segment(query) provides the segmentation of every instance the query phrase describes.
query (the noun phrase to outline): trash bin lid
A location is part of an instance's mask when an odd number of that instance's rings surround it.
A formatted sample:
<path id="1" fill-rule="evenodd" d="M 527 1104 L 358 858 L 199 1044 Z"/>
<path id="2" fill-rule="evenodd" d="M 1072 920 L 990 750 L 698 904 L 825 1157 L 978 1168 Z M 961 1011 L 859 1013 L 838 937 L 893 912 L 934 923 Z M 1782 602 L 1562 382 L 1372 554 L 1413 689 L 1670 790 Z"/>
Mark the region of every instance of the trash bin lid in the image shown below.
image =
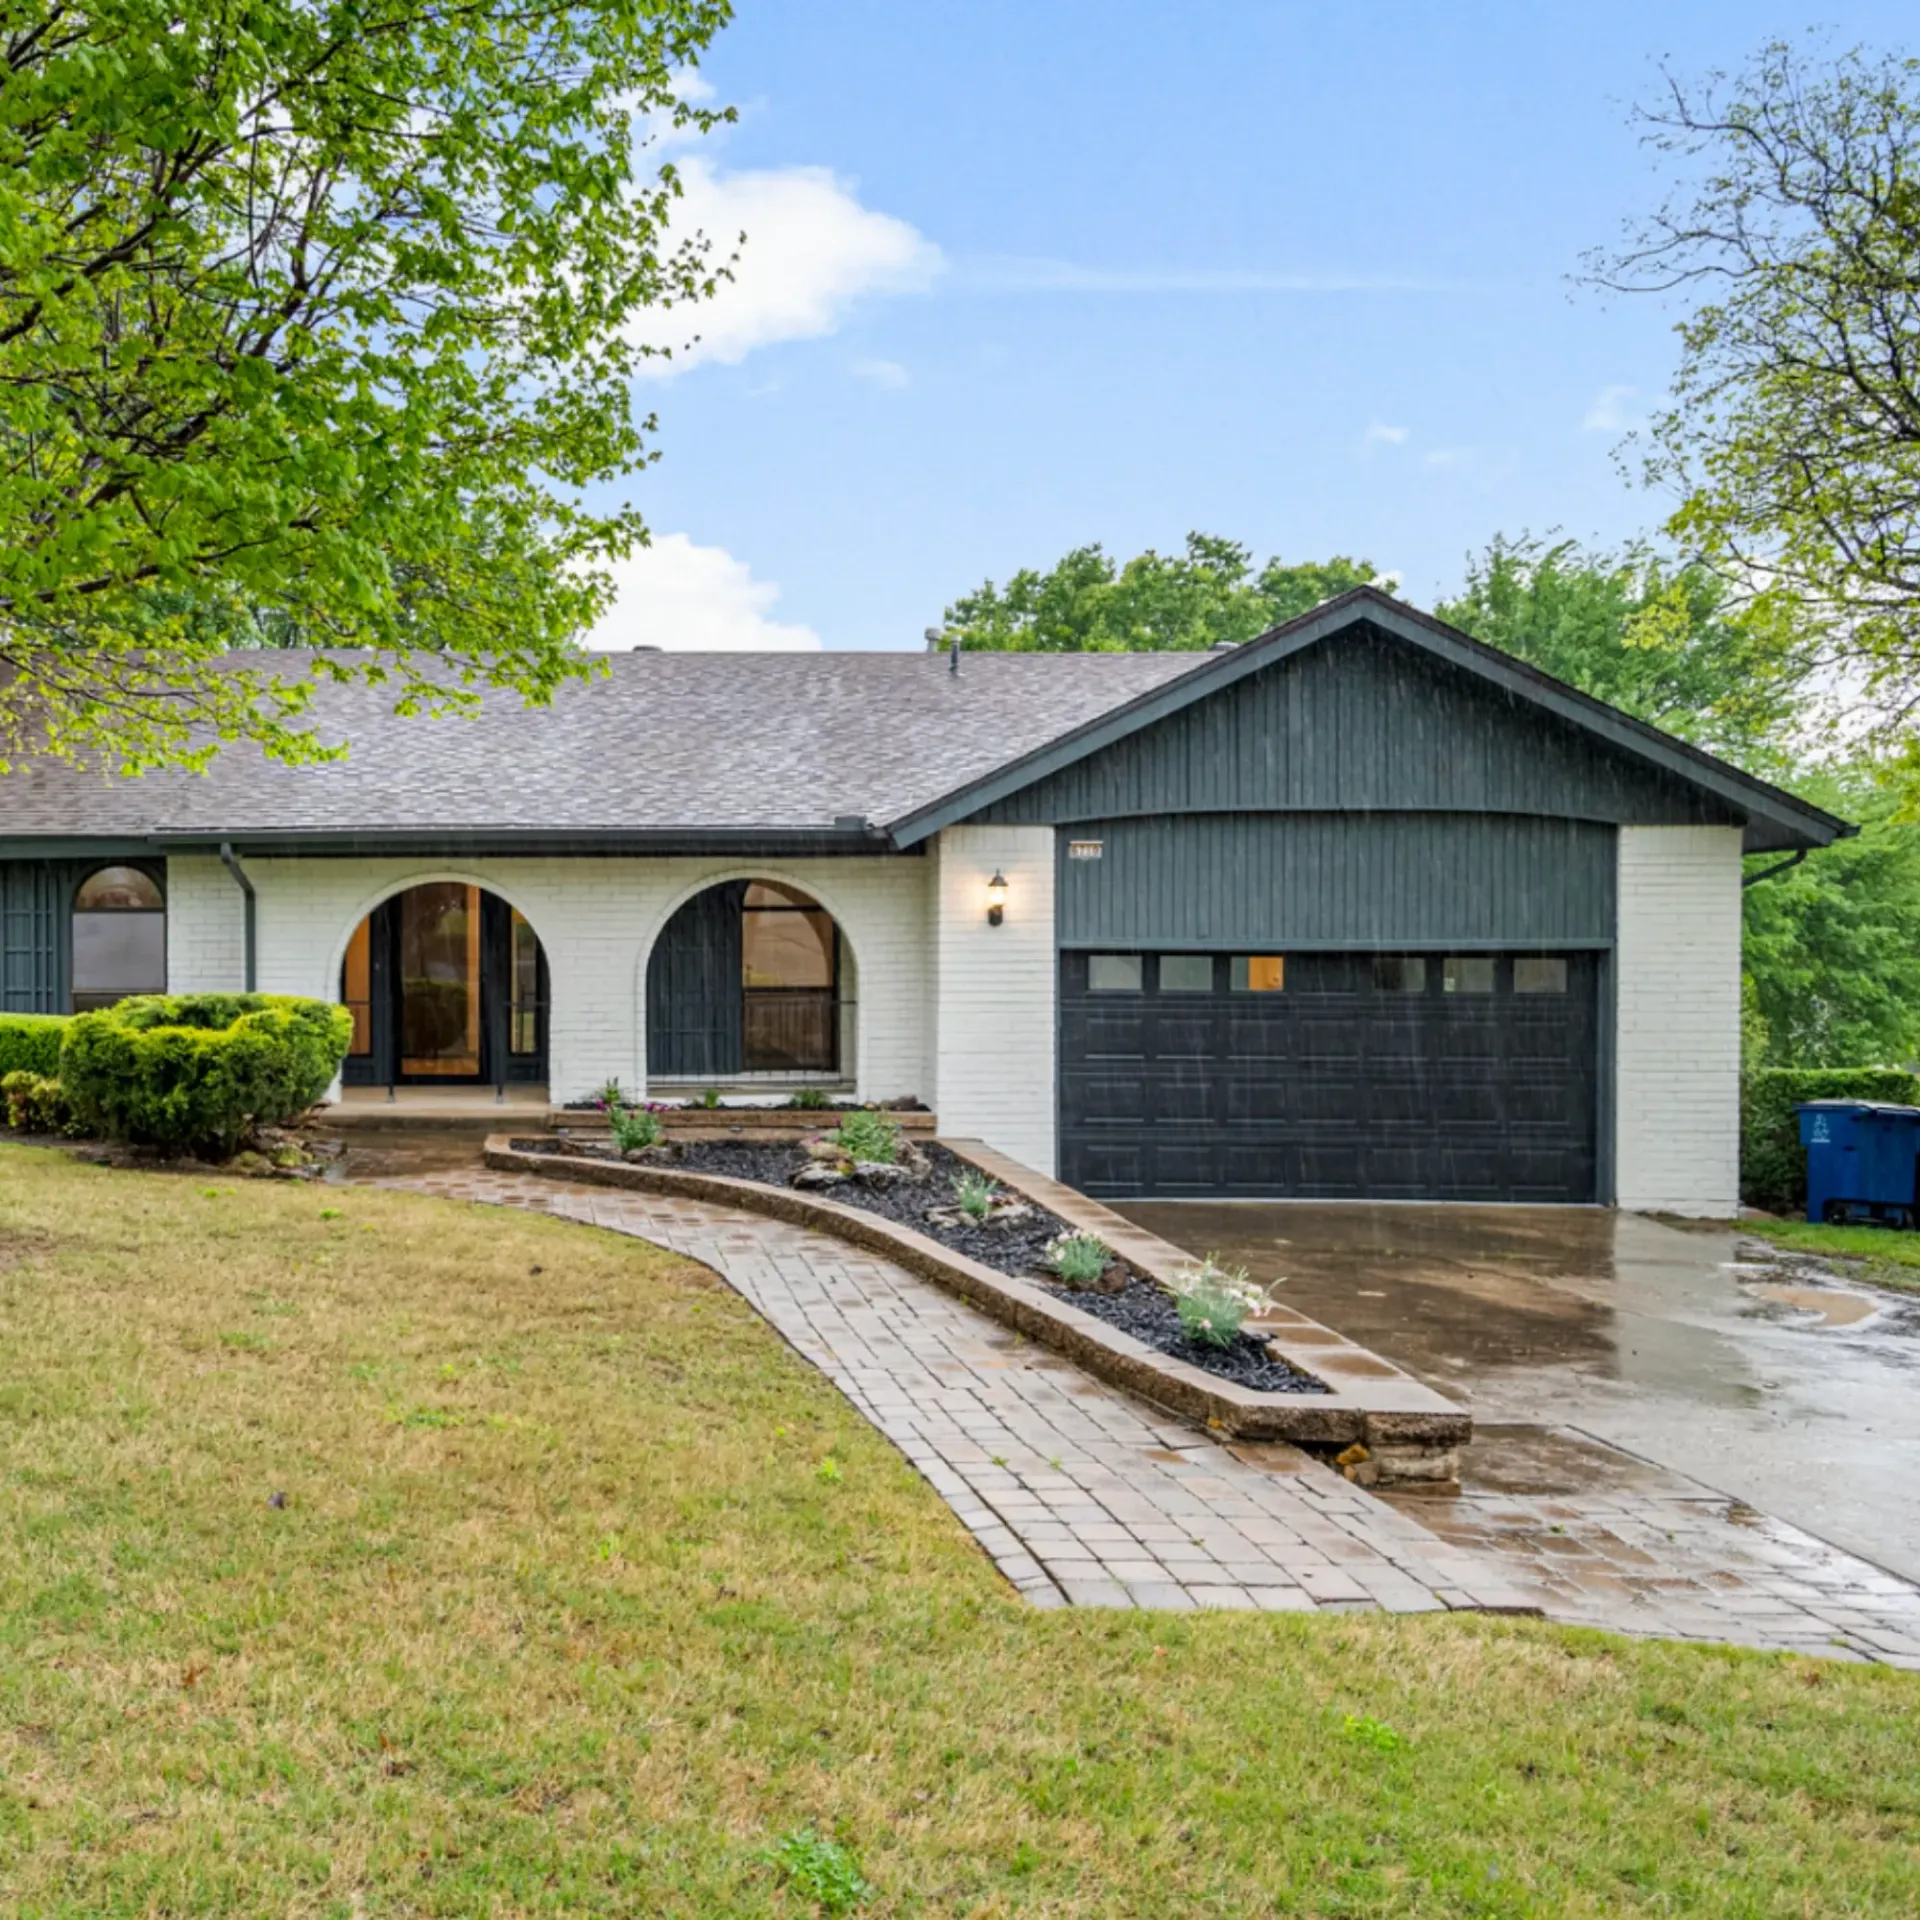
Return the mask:
<path id="1" fill-rule="evenodd" d="M 1833 1098 L 1797 1103 L 1795 1113 L 1811 1111 L 1840 1112 L 1920 1120 L 1920 1107 L 1862 1100 Z"/>

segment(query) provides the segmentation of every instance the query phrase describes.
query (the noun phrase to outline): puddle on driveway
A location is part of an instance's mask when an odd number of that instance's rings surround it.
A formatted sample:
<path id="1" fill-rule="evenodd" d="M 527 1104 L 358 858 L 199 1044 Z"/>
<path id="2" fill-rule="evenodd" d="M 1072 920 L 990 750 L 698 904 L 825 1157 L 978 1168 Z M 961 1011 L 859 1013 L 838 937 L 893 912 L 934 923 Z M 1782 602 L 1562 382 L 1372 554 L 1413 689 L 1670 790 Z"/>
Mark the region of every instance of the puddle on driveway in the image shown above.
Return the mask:
<path id="1" fill-rule="evenodd" d="M 1746 1292 L 1798 1312 L 1819 1316 L 1825 1325 L 1836 1327 L 1852 1326 L 1870 1318 L 1882 1310 L 1882 1303 L 1862 1294 L 1795 1285 L 1746 1282 Z"/>

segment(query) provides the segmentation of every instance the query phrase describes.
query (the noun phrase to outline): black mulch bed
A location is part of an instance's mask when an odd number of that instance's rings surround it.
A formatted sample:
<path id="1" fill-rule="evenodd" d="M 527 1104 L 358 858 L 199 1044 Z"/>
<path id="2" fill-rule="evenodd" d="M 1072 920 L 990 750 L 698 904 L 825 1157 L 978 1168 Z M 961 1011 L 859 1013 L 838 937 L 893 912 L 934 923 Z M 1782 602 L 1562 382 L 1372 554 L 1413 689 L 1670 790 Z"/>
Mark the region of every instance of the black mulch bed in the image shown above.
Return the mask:
<path id="1" fill-rule="evenodd" d="M 996 1270 L 1020 1278 L 1052 1280 L 1039 1266 L 1049 1240 L 1072 1229 L 1057 1217 L 1037 1207 L 1029 1220 L 1009 1226 L 958 1226 L 928 1219 L 929 1212 L 954 1206 L 953 1180 L 974 1168 L 937 1143 L 917 1144 L 932 1165 L 928 1179 L 880 1190 L 849 1183 L 821 1190 L 817 1196 L 875 1213 Z M 1258 1392 L 1325 1393 L 1324 1384 L 1271 1357 L 1264 1341 L 1243 1333 L 1227 1348 L 1196 1342 L 1186 1336 L 1171 1295 L 1152 1281 L 1130 1274 L 1123 1289 L 1113 1293 L 1057 1287 L 1060 1297 L 1173 1358 Z M 654 1163 L 673 1169 L 724 1176 L 784 1188 L 809 1158 L 797 1145 L 741 1141 L 673 1141 L 669 1155 Z M 515 1151 L 620 1160 L 612 1146 L 592 1140 L 544 1136 L 511 1140 Z"/>
<path id="2" fill-rule="evenodd" d="M 1195 1341 L 1186 1336 L 1174 1300 L 1161 1286 L 1132 1275 L 1123 1290 L 1110 1294 L 1075 1291 L 1069 1296 L 1075 1305 L 1166 1355 L 1255 1391 L 1311 1395 L 1328 1391 L 1323 1383 L 1272 1357 L 1265 1341 L 1245 1332 L 1236 1335 L 1232 1344 L 1224 1347 Z"/>

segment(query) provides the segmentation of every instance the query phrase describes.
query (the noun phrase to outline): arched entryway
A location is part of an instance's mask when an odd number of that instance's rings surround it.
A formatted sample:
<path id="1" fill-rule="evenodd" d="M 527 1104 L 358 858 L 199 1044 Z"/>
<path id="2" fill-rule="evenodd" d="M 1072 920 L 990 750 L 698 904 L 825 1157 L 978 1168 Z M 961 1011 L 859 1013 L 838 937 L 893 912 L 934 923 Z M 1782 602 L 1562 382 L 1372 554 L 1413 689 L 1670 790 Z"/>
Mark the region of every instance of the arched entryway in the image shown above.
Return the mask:
<path id="1" fill-rule="evenodd" d="M 742 1079 L 811 1082 L 838 1080 L 849 1067 L 850 961 L 836 921 L 815 898 L 788 883 L 757 879 L 720 882 L 688 900 L 669 920 L 650 955 L 647 978 L 647 1071 L 649 1084 L 711 1084 Z"/>
<path id="2" fill-rule="evenodd" d="M 547 1076 L 548 969 L 543 948 L 530 922 L 506 901 L 475 884 L 435 880 L 412 887 L 381 903 L 356 926 L 343 961 L 338 993 L 354 1019 L 354 1037 L 342 1076 L 349 1085 L 545 1083 Z"/>

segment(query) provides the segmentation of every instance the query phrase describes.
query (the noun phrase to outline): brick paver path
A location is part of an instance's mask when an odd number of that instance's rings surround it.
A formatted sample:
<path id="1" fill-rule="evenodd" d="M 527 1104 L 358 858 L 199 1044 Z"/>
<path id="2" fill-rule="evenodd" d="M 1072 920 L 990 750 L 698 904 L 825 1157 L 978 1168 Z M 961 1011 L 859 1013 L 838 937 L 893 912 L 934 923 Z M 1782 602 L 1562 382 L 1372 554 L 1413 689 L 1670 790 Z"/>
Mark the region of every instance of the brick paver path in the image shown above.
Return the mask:
<path id="1" fill-rule="evenodd" d="M 1720 1498 L 1690 1484 L 1620 1487 L 1599 1513 L 1521 1497 L 1403 1498 L 1397 1511 L 1290 1446 L 1221 1446 L 1024 1340 L 913 1274 L 825 1235 L 705 1203 L 494 1172 L 469 1157 L 368 1153 L 349 1177 L 461 1199 L 534 1208 L 664 1245 L 718 1272 L 922 1471 L 1015 1586 L 1038 1605 L 1248 1609 L 1523 1610 L 1623 1630 L 1920 1665 L 1920 1589 L 1756 1514 L 1741 1526 L 1739 1554 L 1728 1553 Z"/>
<path id="2" fill-rule="evenodd" d="M 1452 1546 L 1290 1446 L 1228 1449 L 1081 1372 L 901 1268 L 825 1235 L 705 1203 L 462 1167 L 377 1177 L 376 1181 L 466 1199 L 534 1207 L 665 1246 L 717 1271 L 921 1470 L 1015 1586 L 1039 1605 L 1290 1610 L 1377 1608 L 1405 1612 L 1466 1608 L 1537 1610 L 1490 1556 Z"/>

